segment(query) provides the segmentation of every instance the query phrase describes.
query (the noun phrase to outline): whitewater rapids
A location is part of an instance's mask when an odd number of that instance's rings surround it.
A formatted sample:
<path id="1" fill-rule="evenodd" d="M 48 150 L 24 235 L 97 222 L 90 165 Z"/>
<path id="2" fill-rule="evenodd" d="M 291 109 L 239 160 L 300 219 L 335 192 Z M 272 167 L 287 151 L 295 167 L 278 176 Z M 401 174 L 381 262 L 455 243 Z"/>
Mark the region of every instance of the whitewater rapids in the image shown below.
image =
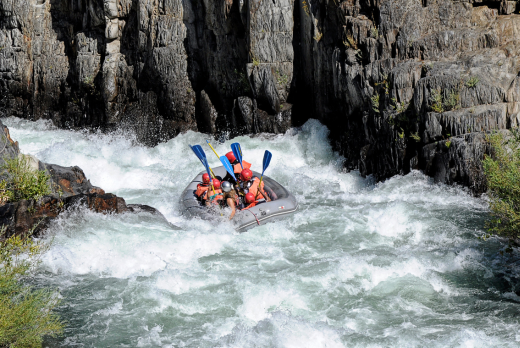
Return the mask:
<path id="1" fill-rule="evenodd" d="M 519 297 L 514 293 L 518 275 L 511 263 L 519 256 L 500 256 L 501 244 L 495 239 L 479 241 L 487 211 L 486 201 L 473 197 L 463 189 L 435 184 L 420 172 L 395 177 L 380 184 L 342 170 L 342 158 L 333 152 L 327 141 L 328 129 L 316 121 L 309 121 L 301 128 L 280 136 L 239 137 L 246 160 L 259 170 L 265 148 L 274 154 L 267 174 L 289 189 L 300 202 L 300 210 L 287 220 L 258 227 L 242 234 L 237 233 L 227 224 L 214 225 L 197 219 L 186 219 L 180 214 L 179 195 L 202 166 L 187 144 L 205 144 L 203 134 L 189 132 L 153 148 L 138 146 L 129 136 L 93 134 L 60 130 L 43 121 L 30 122 L 9 118 L 3 120 L 24 153 L 33 154 L 43 161 L 66 166 L 79 165 L 93 184 L 125 198 L 128 203 L 148 204 L 160 210 L 169 221 L 183 229 L 173 231 L 167 223 L 146 214 L 101 215 L 86 211 L 72 212 L 53 222 L 48 235 L 54 237 L 53 246 L 45 256 L 37 276 L 37 284 L 59 288 L 64 300 L 59 312 L 68 323 L 64 336 L 55 340 L 46 340 L 45 347 L 371 347 L 520 347 L 519 318 Z M 229 150 L 230 141 L 215 146 L 220 156 Z M 217 165 L 217 159 L 207 150 L 210 165 Z"/>

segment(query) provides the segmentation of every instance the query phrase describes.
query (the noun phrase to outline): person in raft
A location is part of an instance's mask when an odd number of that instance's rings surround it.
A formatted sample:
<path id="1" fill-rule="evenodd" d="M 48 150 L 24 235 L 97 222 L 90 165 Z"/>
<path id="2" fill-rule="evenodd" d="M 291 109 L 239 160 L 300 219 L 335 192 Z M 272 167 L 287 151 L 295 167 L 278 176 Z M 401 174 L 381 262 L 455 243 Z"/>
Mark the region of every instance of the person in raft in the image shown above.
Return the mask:
<path id="1" fill-rule="evenodd" d="M 206 172 L 202 177 L 202 183 L 197 185 L 197 189 L 195 192 L 195 196 L 196 194 L 198 200 L 202 202 L 207 191 L 210 187 L 210 178 L 209 176 Z"/>
<path id="2" fill-rule="evenodd" d="M 250 169 L 244 168 L 240 174 L 240 179 L 239 188 L 244 195 L 250 193 L 254 196 L 256 201 L 259 197 L 263 197 L 268 203 L 272 199 L 266 194 L 265 190 L 265 186 L 263 180 L 260 184 L 260 180 L 257 176 L 253 177 L 253 173 Z"/>
<path id="3" fill-rule="evenodd" d="M 222 205 L 226 205 L 231 208 L 231 213 L 229 218 L 231 221 L 235 215 L 236 211 L 236 207 L 238 204 L 238 196 L 230 182 L 226 181 L 224 181 L 221 186 L 223 193 Z"/>
<path id="4" fill-rule="evenodd" d="M 225 155 L 233 167 L 234 172 L 237 177 L 241 172 L 242 170 L 242 167 L 239 162 L 236 158 L 232 151 L 230 151 Z M 244 169 L 249 169 L 251 168 L 251 164 L 243 160 L 242 163 Z"/>
<path id="5" fill-rule="evenodd" d="M 240 174 L 242 171 L 242 167 L 232 151 L 230 151 L 225 155 L 228 160 L 233 167 L 234 174 L 237 179 L 237 182 L 235 182 L 234 190 L 237 195 L 237 202 L 239 208 L 241 206 L 239 197 L 243 197 L 243 192 L 239 188 Z M 226 172 L 226 176 L 222 179 L 225 181 L 234 182 L 234 180 L 230 174 Z M 242 165 L 244 166 L 244 169 L 250 169 L 252 164 L 246 161 L 242 161 Z"/>
<path id="6" fill-rule="evenodd" d="M 260 202 L 254 198 L 256 197 L 251 193 L 247 193 L 244 198 L 245 204 L 245 208 L 244 206 L 243 210 L 246 210 L 255 206 Z"/>
<path id="7" fill-rule="evenodd" d="M 210 186 L 206 191 L 204 195 L 203 200 L 204 201 L 206 206 L 219 205 L 223 197 L 223 193 L 221 189 L 221 183 L 218 179 L 214 178 L 212 181 L 213 187 Z"/>

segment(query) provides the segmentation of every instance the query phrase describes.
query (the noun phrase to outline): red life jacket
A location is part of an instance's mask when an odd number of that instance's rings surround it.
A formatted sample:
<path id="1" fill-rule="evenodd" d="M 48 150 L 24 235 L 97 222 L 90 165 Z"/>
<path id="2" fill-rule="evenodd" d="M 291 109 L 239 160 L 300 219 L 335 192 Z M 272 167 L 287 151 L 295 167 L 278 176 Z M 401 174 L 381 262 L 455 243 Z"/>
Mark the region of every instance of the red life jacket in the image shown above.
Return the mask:
<path id="1" fill-rule="evenodd" d="M 202 184 L 198 184 L 197 187 L 197 191 L 196 189 L 195 195 L 200 198 L 200 197 L 204 197 L 203 196 L 209 188 L 209 185 Z"/>

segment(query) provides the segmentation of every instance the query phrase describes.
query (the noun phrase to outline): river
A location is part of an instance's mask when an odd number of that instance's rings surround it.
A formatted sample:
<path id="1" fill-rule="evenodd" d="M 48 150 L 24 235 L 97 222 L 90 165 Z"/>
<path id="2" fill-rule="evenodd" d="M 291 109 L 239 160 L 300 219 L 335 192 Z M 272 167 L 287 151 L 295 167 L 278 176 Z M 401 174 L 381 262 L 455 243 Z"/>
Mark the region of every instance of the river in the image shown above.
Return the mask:
<path id="1" fill-rule="evenodd" d="M 488 206 L 484 199 L 474 197 L 462 188 L 439 185 L 418 171 L 378 183 L 342 169 L 342 158 L 333 152 L 327 141 L 328 129 L 314 119 L 284 135 L 235 138 L 241 143 L 245 159 L 260 169 L 264 150 L 269 149 L 274 155 L 267 174 L 294 193 L 300 204 L 300 211 L 284 221 L 260 226 L 241 234 L 234 232 L 228 223 L 214 224 L 182 216 L 178 200 L 183 189 L 203 167 L 190 150 L 187 144 L 205 144 L 203 134 L 189 132 L 151 149 L 138 145 L 129 136 L 121 134 L 106 135 L 61 130 L 44 121 L 32 122 L 9 118 L 3 120 L 24 153 L 33 154 L 43 161 L 67 166 L 79 165 L 93 184 L 125 198 L 128 203 L 148 204 L 160 210 L 169 222 L 182 228 L 176 231 L 162 220 L 146 214 L 102 215 L 83 210 L 71 211 L 51 224 L 47 238 L 54 238 L 50 251 L 45 254 L 36 278 L 37 284 L 59 288 L 64 301 L 58 311 L 67 322 L 64 337 L 46 340 L 45 347 L 431 347 L 520 347 L 519 298 L 514 292 L 518 277 L 515 266 L 516 255 L 501 256 L 499 252 L 504 246 L 495 239 L 480 241 Z M 215 146 L 220 156 L 228 152 L 231 141 Z M 208 149 L 209 164 L 217 166 L 217 160 Z"/>

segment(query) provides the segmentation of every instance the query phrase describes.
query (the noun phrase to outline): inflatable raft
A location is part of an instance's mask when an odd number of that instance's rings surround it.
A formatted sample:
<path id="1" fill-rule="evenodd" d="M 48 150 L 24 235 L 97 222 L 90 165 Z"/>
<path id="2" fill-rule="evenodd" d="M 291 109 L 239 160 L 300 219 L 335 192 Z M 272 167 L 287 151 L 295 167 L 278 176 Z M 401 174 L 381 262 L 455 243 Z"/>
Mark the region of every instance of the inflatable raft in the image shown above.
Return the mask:
<path id="1" fill-rule="evenodd" d="M 237 231 L 243 232 L 256 226 L 279 220 L 297 211 L 298 207 L 298 203 L 293 195 L 287 191 L 284 187 L 274 180 L 264 175 L 263 180 L 267 192 L 271 191 L 275 193 L 276 199 L 269 202 L 262 202 L 252 208 L 245 210 L 237 210 L 236 214 L 232 221 Z M 195 193 L 198 184 L 202 182 L 202 176 L 206 171 L 202 171 L 197 175 L 183 192 L 181 196 L 181 204 L 184 208 L 186 215 L 193 217 L 199 217 L 206 220 L 213 220 L 221 218 L 218 209 L 209 209 L 205 206 L 201 205 L 194 193 Z M 226 173 L 225 167 L 220 167 L 212 168 L 218 179 L 225 177 Z M 261 173 L 253 171 L 254 176 L 260 177 Z M 227 211 L 224 218 L 228 220 L 229 212 Z"/>

